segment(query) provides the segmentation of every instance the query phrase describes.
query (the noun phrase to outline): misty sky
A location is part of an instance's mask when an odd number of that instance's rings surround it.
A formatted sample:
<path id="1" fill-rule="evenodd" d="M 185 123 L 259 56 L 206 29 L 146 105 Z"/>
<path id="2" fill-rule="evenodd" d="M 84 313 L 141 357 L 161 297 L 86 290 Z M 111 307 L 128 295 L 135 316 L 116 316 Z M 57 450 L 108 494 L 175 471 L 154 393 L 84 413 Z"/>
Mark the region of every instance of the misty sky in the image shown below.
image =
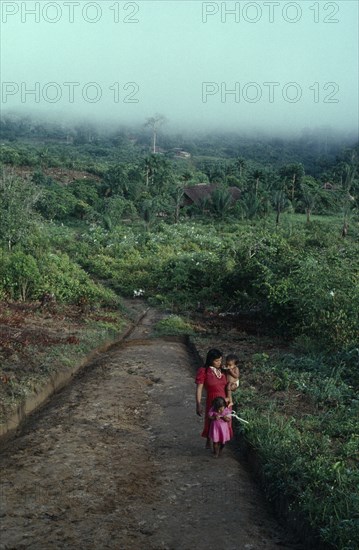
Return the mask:
<path id="1" fill-rule="evenodd" d="M 155 113 L 162 113 L 169 119 L 169 127 L 214 128 L 229 128 L 239 130 L 288 131 L 322 127 L 355 132 L 358 127 L 358 2 L 354 0 L 325 1 L 203 2 L 199 0 L 150 0 L 131 2 L 73 0 L 52 2 L 48 0 L 22 2 L 1 0 L 1 47 L 2 113 L 20 108 L 23 113 L 30 109 L 71 118 L 82 116 L 92 120 L 112 120 L 141 122 Z M 35 94 L 26 93 L 35 89 Z"/>

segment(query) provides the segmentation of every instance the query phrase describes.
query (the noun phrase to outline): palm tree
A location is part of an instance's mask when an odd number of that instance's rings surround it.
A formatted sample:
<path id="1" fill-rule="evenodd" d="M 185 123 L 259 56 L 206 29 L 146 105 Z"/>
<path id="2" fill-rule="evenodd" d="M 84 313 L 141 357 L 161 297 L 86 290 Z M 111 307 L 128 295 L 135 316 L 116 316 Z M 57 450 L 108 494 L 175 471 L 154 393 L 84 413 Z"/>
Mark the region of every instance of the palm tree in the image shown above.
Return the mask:
<path id="1" fill-rule="evenodd" d="M 173 181 L 173 173 L 170 162 L 165 158 L 163 156 L 151 154 L 143 160 L 143 166 L 145 173 L 145 185 L 151 194 L 163 194 L 167 188 L 168 189 Z"/>
<path id="2" fill-rule="evenodd" d="M 272 201 L 276 212 L 276 225 L 280 224 L 279 223 L 280 215 L 281 213 L 286 211 L 290 205 L 290 203 L 284 191 L 282 190 L 276 190 L 273 195 Z"/>
<path id="3" fill-rule="evenodd" d="M 241 201 L 241 209 L 244 217 L 248 219 L 252 219 L 256 217 L 258 212 L 259 206 L 259 201 L 258 199 L 253 192 L 249 192 L 251 193 L 246 193 L 243 197 Z"/>
<path id="4" fill-rule="evenodd" d="M 149 179 L 151 171 L 152 165 L 152 161 L 151 156 L 147 156 L 144 160 L 143 162 L 145 174 L 145 180 L 146 188 L 148 188 L 149 184 Z"/>
<path id="5" fill-rule="evenodd" d="M 156 214 L 154 201 L 150 199 L 147 199 L 142 202 L 140 209 L 140 214 L 145 223 L 146 229 L 148 232 L 150 225 L 154 219 Z"/>
<path id="6" fill-rule="evenodd" d="M 342 236 L 344 239 L 347 235 L 349 227 L 349 221 L 352 215 L 355 210 L 355 199 L 349 194 L 348 194 L 344 197 L 343 204 L 343 219 Z"/>
<path id="7" fill-rule="evenodd" d="M 353 158 L 350 163 L 345 163 L 343 176 L 342 185 L 344 191 L 350 194 L 353 183 L 356 175 L 357 169 L 357 167 L 354 162 L 354 158 Z"/>
<path id="8" fill-rule="evenodd" d="M 341 183 L 343 194 L 343 219 L 342 236 L 346 237 L 349 227 L 349 220 L 353 212 L 355 203 L 355 199 L 352 195 L 355 185 L 356 177 L 358 169 L 358 159 L 355 151 L 353 151 L 348 161 L 340 163 L 341 173 Z"/>
<path id="9" fill-rule="evenodd" d="M 209 209 L 210 205 L 210 201 L 208 197 L 205 196 L 205 197 L 200 198 L 195 206 L 194 210 L 200 212 L 200 214 L 204 215 Z"/>
<path id="10" fill-rule="evenodd" d="M 232 204 L 232 197 L 227 189 L 217 189 L 211 194 L 212 211 L 219 217 L 224 217 L 228 212 Z"/>
<path id="11" fill-rule="evenodd" d="M 178 183 L 176 187 L 172 194 L 173 197 L 175 202 L 175 223 L 178 223 L 180 210 L 181 203 L 184 192 L 184 187 L 182 183 Z"/>
<path id="12" fill-rule="evenodd" d="M 235 161 L 235 165 L 239 173 L 239 177 L 242 178 L 243 171 L 246 165 L 246 162 L 244 158 L 240 157 L 238 157 Z"/>
<path id="13" fill-rule="evenodd" d="M 293 201 L 295 196 L 295 191 L 298 183 L 299 185 L 304 174 L 304 166 L 300 163 L 292 163 L 294 164 L 289 164 L 282 167 L 280 171 L 280 175 L 288 182 L 289 186 L 289 193 L 291 201 Z"/>
<path id="14" fill-rule="evenodd" d="M 151 183 L 151 187 L 153 187 L 154 177 L 158 169 L 160 161 L 159 157 L 153 154 L 146 156 L 143 162 L 144 166 L 145 174 L 146 188 L 150 187 L 149 186 L 150 181 Z"/>
<path id="15" fill-rule="evenodd" d="M 316 200 L 316 196 L 312 193 L 311 193 L 309 188 L 308 187 L 303 185 L 302 188 L 302 196 L 301 201 L 305 209 L 306 214 L 307 218 L 306 219 L 307 223 L 310 223 L 310 216 L 315 206 Z"/>
<path id="16" fill-rule="evenodd" d="M 255 180 L 255 197 L 259 196 L 258 195 L 258 191 L 259 183 L 260 179 L 262 179 L 264 175 L 262 170 L 256 169 L 253 173 L 252 175 Z"/>
<path id="17" fill-rule="evenodd" d="M 42 148 L 42 149 L 38 154 L 38 155 L 40 159 L 40 166 L 42 171 L 44 171 L 44 167 L 49 165 L 50 157 L 50 155 L 49 148 L 46 146 Z"/>

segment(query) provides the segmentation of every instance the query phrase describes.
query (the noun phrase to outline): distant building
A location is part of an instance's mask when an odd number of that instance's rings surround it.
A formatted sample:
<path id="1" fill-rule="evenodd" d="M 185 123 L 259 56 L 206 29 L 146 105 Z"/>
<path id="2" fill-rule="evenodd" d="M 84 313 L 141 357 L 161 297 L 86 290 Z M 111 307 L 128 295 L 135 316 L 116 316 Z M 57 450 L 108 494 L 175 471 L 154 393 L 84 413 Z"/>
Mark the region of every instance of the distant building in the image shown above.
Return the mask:
<path id="1" fill-rule="evenodd" d="M 322 187 L 322 189 L 329 190 L 335 190 L 336 188 L 333 184 L 329 182 L 325 182 Z"/>
<path id="2" fill-rule="evenodd" d="M 187 152 L 180 148 L 173 148 L 172 150 L 171 148 L 171 153 L 173 153 L 175 157 L 180 158 L 184 158 L 186 159 L 191 158 L 191 153 Z"/>
<path id="3" fill-rule="evenodd" d="M 189 152 L 185 151 L 179 151 L 176 155 L 177 157 L 182 158 L 186 158 L 186 159 L 191 157 L 191 154 Z"/>
<path id="4" fill-rule="evenodd" d="M 167 151 L 166 150 L 158 146 L 155 146 L 155 150 L 154 153 L 157 154 L 163 154 Z"/>

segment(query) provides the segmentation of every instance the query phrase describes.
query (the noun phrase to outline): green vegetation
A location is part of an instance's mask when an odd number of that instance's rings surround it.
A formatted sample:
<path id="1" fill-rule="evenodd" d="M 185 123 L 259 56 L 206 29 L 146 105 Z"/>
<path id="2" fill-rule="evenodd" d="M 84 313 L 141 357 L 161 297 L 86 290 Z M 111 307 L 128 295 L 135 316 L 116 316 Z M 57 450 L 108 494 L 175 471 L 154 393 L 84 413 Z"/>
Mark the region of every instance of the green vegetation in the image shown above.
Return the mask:
<path id="1" fill-rule="evenodd" d="M 262 466 L 261 472 L 263 485 L 270 500 L 285 499 L 291 512 L 305 524 L 309 524 L 320 541 L 331 548 L 353 550 L 359 545 L 358 512 L 358 496 L 355 489 L 359 482 L 357 463 L 359 442 L 358 425 L 359 402 L 347 370 L 348 364 L 352 363 L 353 377 L 357 377 L 359 353 L 357 348 L 345 356 L 328 357 L 317 355 L 298 356 L 282 354 L 271 359 L 265 354 L 256 354 L 244 369 L 245 383 L 236 395 L 237 407 L 249 423 L 245 430 L 245 437 L 258 452 Z M 268 400 L 268 389 L 272 398 Z"/>
<path id="2" fill-rule="evenodd" d="M 317 533 L 321 542 L 338 550 L 352 550 L 358 546 L 358 501 L 354 491 L 357 484 L 357 405 L 359 321 L 359 170 L 357 145 L 340 146 L 319 136 L 308 135 L 296 140 L 251 140 L 234 135 L 187 138 L 158 135 L 164 154 L 153 154 L 152 132 L 101 131 L 93 127 L 61 128 L 55 125 L 31 125 L 28 119 L 21 122 L 5 118 L 0 124 L 5 138 L 0 150 L 0 300 L 28 302 L 39 300 L 46 293 L 55 294 L 58 305 L 73 304 L 80 308 L 119 308 L 119 295 L 144 297 L 151 304 L 171 310 L 173 316 L 157 324 L 157 334 L 189 334 L 195 325 L 183 319 L 197 311 L 223 319 L 239 317 L 257 325 L 269 337 L 277 337 L 290 352 L 271 356 L 259 352 L 246 359 L 250 373 L 239 397 L 240 413 L 251 421 L 245 436 L 259 452 L 266 489 L 271 499 L 283 494 L 296 514 Z M 211 196 L 185 202 L 185 189 L 200 183 L 217 184 Z M 97 319 L 97 330 L 117 330 L 116 319 Z M 240 189 L 240 199 L 234 202 L 229 191 L 232 187 Z M 178 158 L 177 149 L 188 151 L 186 158 Z"/>
<path id="3" fill-rule="evenodd" d="M 149 233 L 140 227 L 117 227 L 110 232 L 98 227 L 90 227 L 89 234 L 82 234 L 79 243 L 74 230 L 73 238 L 65 237 L 62 244 L 67 254 L 96 278 L 106 279 L 111 288 L 122 294 L 132 296 L 139 288 L 152 303 L 164 306 L 178 312 L 202 308 L 249 314 L 271 325 L 273 330 L 300 343 L 328 351 L 347 348 L 357 342 L 359 302 L 358 284 L 359 264 L 359 245 L 356 241 L 342 239 L 326 221 L 314 222 L 308 227 L 304 221 L 291 221 L 288 215 L 287 223 L 280 230 L 268 221 L 250 225 L 241 223 L 184 222 L 173 226 L 161 223 Z"/>
<path id="4" fill-rule="evenodd" d="M 155 327 L 154 332 L 155 336 L 176 336 L 189 335 L 193 334 L 193 329 L 191 326 L 191 324 L 180 317 L 176 315 L 171 315 L 171 316 L 158 322 Z"/>

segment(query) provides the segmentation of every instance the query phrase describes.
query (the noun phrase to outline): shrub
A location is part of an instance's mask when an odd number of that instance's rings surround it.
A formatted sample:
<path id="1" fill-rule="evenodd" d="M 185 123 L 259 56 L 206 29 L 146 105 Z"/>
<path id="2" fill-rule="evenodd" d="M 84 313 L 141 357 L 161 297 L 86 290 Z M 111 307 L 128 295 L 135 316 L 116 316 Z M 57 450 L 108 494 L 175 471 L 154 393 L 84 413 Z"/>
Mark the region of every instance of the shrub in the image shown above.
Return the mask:
<path id="1" fill-rule="evenodd" d="M 42 291 L 53 292 L 59 301 L 71 303 L 77 303 L 82 300 L 88 303 L 102 302 L 111 305 L 117 304 L 118 300 L 116 296 L 112 291 L 94 283 L 86 272 L 69 258 L 68 255 L 60 253 L 55 254 L 49 253 L 40 260 L 40 268 L 42 276 Z"/>
<path id="2" fill-rule="evenodd" d="M 28 299 L 32 299 L 37 298 L 41 289 L 41 275 L 36 261 L 34 257 L 21 251 L 17 251 L 12 253 L 2 253 L 0 272 L 2 292 L 10 297 L 11 299 L 24 301 Z"/>

